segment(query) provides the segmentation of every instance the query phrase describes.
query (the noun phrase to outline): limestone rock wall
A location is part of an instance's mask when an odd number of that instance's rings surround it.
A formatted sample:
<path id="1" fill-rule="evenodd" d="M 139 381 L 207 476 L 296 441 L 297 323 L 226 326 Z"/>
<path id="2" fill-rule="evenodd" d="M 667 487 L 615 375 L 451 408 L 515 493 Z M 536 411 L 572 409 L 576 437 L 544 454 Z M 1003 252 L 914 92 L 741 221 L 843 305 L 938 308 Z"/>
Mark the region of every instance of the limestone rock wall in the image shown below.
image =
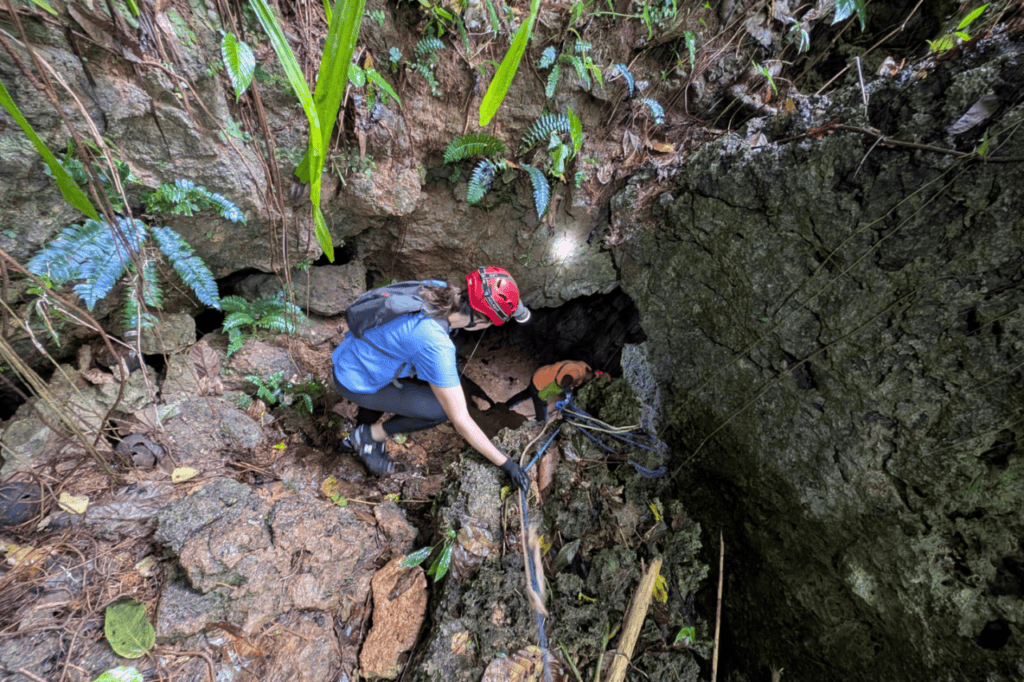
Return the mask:
<path id="1" fill-rule="evenodd" d="M 1020 651 L 1024 634 L 1024 463 L 1019 444 L 1024 437 L 1021 377 L 1024 240 L 1021 188 L 1024 184 L 1024 107 L 1019 89 L 1024 63 L 1019 36 L 986 40 L 956 58 L 913 66 L 894 79 L 869 82 L 866 114 L 859 86 L 847 90 L 823 117 L 820 99 L 803 102 L 795 115 L 753 122 L 742 135 L 728 135 L 691 157 L 684 167 L 638 176 L 613 200 L 612 228 L 623 240 L 614 252 L 624 288 L 639 308 L 651 365 L 660 372 L 664 437 L 671 445 L 683 502 L 714 535 L 722 528 L 726 545 L 725 627 L 731 634 L 723 665 L 766 680 L 770 666 L 784 667 L 789 680 L 1024 680 Z M 873 129 L 909 145 L 886 145 L 874 133 L 834 129 L 804 134 L 834 117 L 852 128 Z M 998 142 L 987 161 L 956 155 L 973 151 L 986 132 Z M 988 95 L 990 115 L 964 120 L 974 105 Z"/>

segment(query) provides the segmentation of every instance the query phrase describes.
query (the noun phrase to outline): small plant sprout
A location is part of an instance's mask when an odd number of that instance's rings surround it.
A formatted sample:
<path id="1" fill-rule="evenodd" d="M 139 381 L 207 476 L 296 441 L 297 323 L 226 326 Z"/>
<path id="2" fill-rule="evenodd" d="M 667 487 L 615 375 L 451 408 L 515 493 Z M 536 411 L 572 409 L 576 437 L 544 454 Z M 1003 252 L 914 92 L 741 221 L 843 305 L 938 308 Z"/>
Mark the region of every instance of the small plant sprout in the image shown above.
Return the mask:
<path id="1" fill-rule="evenodd" d="M 427 575 L 433 577 L 435 583 L 440 581 L 447 573 L 451 563 L 454 542 L 456 538 L 455 530 L 447 529 L 446 537 L 437 556 L 427 571 Z M 407 556 L 401 561 L 400 566 L 406 568 L 417 566 L 422 563 L 433 553 L 437 545 L 425 547 Z"/>
<path id="2" fill-rule="evenodd" d="M 984 11 L 989 5 L 985 4 L 971 11 L 959 24 L 956 30 L 950 32 L 934 41 L 927 41 L 930 51 L 934 53 L 940 53 L 952 49 L 957 43 L 957 41 L 964 42 L 971 40 L 971 35 L 966 31 L 969 27 Z"/>

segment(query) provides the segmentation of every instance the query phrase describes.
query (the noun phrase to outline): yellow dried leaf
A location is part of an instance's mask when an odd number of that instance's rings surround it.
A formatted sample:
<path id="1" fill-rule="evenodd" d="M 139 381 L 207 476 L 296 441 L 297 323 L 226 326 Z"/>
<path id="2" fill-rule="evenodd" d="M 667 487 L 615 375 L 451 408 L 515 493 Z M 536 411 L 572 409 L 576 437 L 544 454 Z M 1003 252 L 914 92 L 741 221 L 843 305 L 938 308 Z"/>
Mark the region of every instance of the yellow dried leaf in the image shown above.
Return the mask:
<path id="1" fill-rule="evenodd" d="M 667 602 L 668 596 L 668 589 L 667 582 L 664 577 L 659 574 L 652 590 L 652 598 L 656 601 L 662 603 Z"/>
<path id="2" fill-rule="evenodd" d="M 466 631 L 454 633 L 451 639 L 451 652 L 455 655 L 465 655 L 471 652 L 473 648 L 470 632 Z"/>
<path id="3" fill-rule="evenodd" d="M 70 513 L 79 514 L 84 514 L 88 506 L 89 500 L 88 496 L 74 496 L 66 492 L 62 492 L 58 500 L 60 508 Z"/>
<path id="4" fill-rule="evenodd" d="M 327 498 L 333 498 L 338 495 L 340 491 L 339 482 L 335 477 L 331 476 L 324 480 L 321 485 L 321 490 Z"/>
<path id="5" fill-rule="evenodd" d="M 674 145 L 667 143 L 652 141 L 648 143 L 649 148 L 655 151 L 663 153 L 669 153 L 674 152 Z"/>
<path id="6" fill-rule="evenodd" d="M 174 469 L 172 472 L 172 483 L 178 483 L 187 481 L 197 476 L 199 472 L 193 468 L 189 467 L 180 467 Z"/>
<path id="7" fill-rule="evenodd" d="M 663 517 L 660 508 L 660 501 L 655 500 L 657 501 L 649 503 L 649 507 L 651 510 L 655 521 L 659 522 L 663 520 Z"/>

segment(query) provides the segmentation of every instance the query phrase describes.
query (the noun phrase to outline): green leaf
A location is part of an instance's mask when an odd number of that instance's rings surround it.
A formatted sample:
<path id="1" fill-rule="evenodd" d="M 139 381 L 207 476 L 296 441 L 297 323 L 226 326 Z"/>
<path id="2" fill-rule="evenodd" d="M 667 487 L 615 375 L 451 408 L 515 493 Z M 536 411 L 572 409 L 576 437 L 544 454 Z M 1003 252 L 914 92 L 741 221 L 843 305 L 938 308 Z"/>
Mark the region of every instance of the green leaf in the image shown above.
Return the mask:
<path id="1" fill-rule="evenodd" d="M 958 31 L 954 33 L 958 37 L 963 41 L 966 42 L 971 40 L 971 36 L 964 31 Z"/>
<path id="2" fill-rule="evenodd" d="M 304 159 L 306 166 L 301 163 L 296 173 L 302 181 L 311 183 L 311 200 L 317 241 L 330 262 L 334 261 L 333 244 L 320 208 L 321 178 L 324 162 L 324 140 L 318 112 L 300 66 L 285 37 L 278 21 L 265 0 L 250 0 L 260 22 L 268 35 L 291 85 L 307 116 L 310 128 L 309 145 Z M 329 139 L 345 84 L 348 63 L 351 58 L 351 47 L 343 63 L 344 67 L 340 77 L 341 88 L 334 104 L 327 133 Z M 358 23 L 362 18 L 363 0 L 345 0 L 345 7 L 342 12 L 335 13 L 335 19 L 343 15 L 350 16 L 350 5 L 359 5 L 356 19 L 355 34 L 351 38 L 353 42 L 358 32 Z M 339 41 L 331 42 L 335 27 L 333 21 L 328 34 L 327 49 Z M 325 56 L 334 53 L 325 48 Z M 306 168 L 305 178 L 299 173 Z M 330 108 L 330 104 L 325 104 L 325 110 Z M 320 75 L 324 73 L 323 66 Z"/>
<path id="3" fill-rule="evenodd" d="M 959 31 L 965 29 L 976 19 L 980 16 L 989 4 L 985 4 L 972 11 L 962 20 L 958 26 Z"/>
<path id="4" fill-rule="evenodd" d="M 430 568 L 432 569 L 435 582 L 437 582 L 444 578 L 449 568 L 451 561 L 453 549 L 451 544 L 446 544 L 434 565 Z"/>
<path id="5" fill-rule="evenodd" d="M 401 105 L 400 99 L 393 87 L 388 83 L 380 73 L 373 69 L 367 69 L 365 72 L 367 79 L 393 99 L 392 100 Z"/>
<path id="6" fill-rule="evenodd" d="M 67 203 L 95 220 L 99 220 L 99 215 L 87 197 L 69 175 L 35 132 L 21 113 L 1 81 L 0 82 L 0 102 L 12 117 L 19 125 L 45 161 L 57 183 L 59 188 Z"/>
<path id="7" fill-rule="evenodd" d="M 856 13 L 860 21 L 861 29 L 863 31 L 866 25 L 866 5 L 865 0 L 836 0 L 836 5 L 834 18 L 832 23 L 834 24 L 844 20 Z"/>
<path id="8" fill-rule="evenodd" d="M 328 147 L 344 93 L 355 44 L 359 34 L 366 0 L 340 0 L 343 4 L 339 9 L 336 5 L 329 27 L 322 58 L 314 90 L 315 109 L 318 121 L 318 135 L 321 150 Z M 317 218 L 319 211 L 319 178 L 323 165 L 322 152 L 314 159 L 312 146 L 297 166 L 296 175 L 302 182 L 308 182 L 315 176 L 317 180 L 317 194 L 314 215 L 318 231 L 323 221 L 322 215 Z M 328 258 L 333 262 L 333 247 Z M 329 237 L 324 222 L 323 231 Z M 317 238 L 323 248 L 320 233 Z M 319 122 L 323 122 L 323 129 L 319 127 Z M 259 3 L 265 0 L 250 0 Z"/>
<path id="9" fill-rule="evenodd" d="M 523 164 L 522 168 L 527 171 L 530 177 L 534 192 L 535 205 L 538 217 L 542 217 L 548 205 L 550 198 L 550 187 L 542 171 L 528 164 Z"/>
<path id="10" fill-rule="evenodd" d="M 327 21 L 328 25 L 330 25 L 332 21 L 332 10 L 330 0 L 323 0 L 323 4 L 325 12 L 325 17 Z"/>
<path id="11" fill-rule="evenodd" d="M 133 667 L 121 666 L 119 667 L 110 669 L 106 671 L 92 682 L 143 682 L 143 677 L 141 672 Z"/>
<path id="12" fill-rule="evenodd" d="M 692 31 L 684 31 L 684 38 L 688 53 L 691 70 L 695 65 L 695 33 Z"/>
<path id="13" fill-rule="evenodd" d="M 35 4 L 46 11 L 55 16 L 58 16 L 58 13 L 44 0 L 33 0 L 34 4 Z"/>
<path id="14" fill-rule="evenodd" d="M 155 644 L 155 630 L 148 620 L 145 605 L 132 600 L 117 602 L 106 607 L 105 614 L 104 633 L 114 652 L 121 657 L 134 659 L 142 656 Z"/>
<path id="15" fill-rule="evenodd" d="M 427 546 L 407 556 L 400 561 L 400 566 L 404 568 L 409 568 L 417 566 L 427 559 L 433 550 L 433 546 Z"/>
<path id="16" fill-rule="evenodd" d="M 582 144 L 582 125 L 579 116 L 574 113 L 570 106 L 567 113 L 569 120 L 570 133 L 573 145 L 573 155 L 575 156 L 578 152 Z"/>
<path id="17" fill-rule="evenodd" d="M 479 107 L 479 126 L 484 127 L 489 123 L 497 112 L 506 95 L 515 76 L 529 40 L 539 11 L 540 0 L 531 0 L 531 9 L 529 18 L 521 24 L 508 51 L 491 81 Z"/>
<path id="18" fill-rule="evenodd" d="M 361 67 L 354 63 L 349 65 L 348 76 L 349 81 L 355 88 L 361 88 L 365 86 L 366 82 L 366 76 L 365 72 Z"/>
<path id="19" fill-rule="evenodd" d="M 673 645 L 674 646 L 681 644 L 681 643 L 688 646 L 695 641 L 695 627 L 691 626 L 681 627 L 674 640 Z"/>
<path id="20" fill-rule="evenodd" d="M 236 92 L 236 101 L 240 100 L 241 96 L 245 93 L 252 80 L 256 64 L 254 55 L 252 50 L 245 42 L 238 40 L 232 32 L 226 32 L 223 36 L 221 44 L 222 57 L 231 82 Z"/>

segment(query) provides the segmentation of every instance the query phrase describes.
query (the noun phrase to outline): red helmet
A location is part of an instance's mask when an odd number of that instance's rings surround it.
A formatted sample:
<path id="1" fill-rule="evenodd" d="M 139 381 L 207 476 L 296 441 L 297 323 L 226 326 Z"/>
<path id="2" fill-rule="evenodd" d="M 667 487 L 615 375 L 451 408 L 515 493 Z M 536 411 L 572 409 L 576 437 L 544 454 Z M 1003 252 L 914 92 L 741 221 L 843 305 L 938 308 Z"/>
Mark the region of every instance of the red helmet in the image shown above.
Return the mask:
<path id="1" fill-rule="evenodd" d="M 530 316 L 530 312 L 521 302 L 518 288 L 513 278 L 505 269 L 495 266 L 481 267 L 467 274 L 466 280 L 469 304 L 475 310 L 483 314 L 496 325 L 501 325 L 513 317 L 519 322 L 526 322 Z"/>

